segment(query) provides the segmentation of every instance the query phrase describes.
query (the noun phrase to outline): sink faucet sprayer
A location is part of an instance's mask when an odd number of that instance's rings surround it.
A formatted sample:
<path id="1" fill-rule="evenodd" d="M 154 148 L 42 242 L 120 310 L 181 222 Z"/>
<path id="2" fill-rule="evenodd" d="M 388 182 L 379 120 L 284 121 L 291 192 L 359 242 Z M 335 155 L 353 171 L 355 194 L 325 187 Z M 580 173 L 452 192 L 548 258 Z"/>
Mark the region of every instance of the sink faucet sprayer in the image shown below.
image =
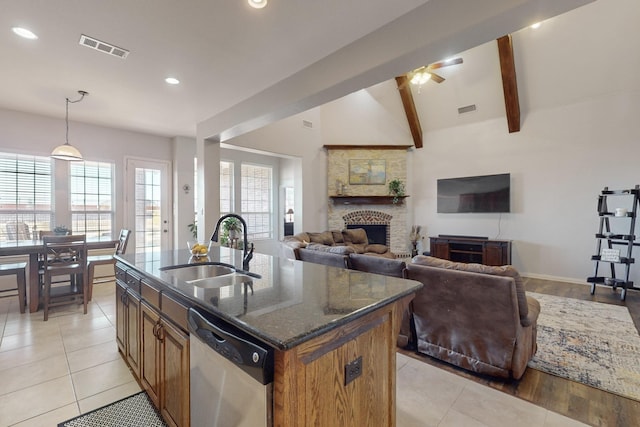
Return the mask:
<path id="1" fill-rule="evenodd" d="M 253 242 L 250 245 L 250 249 L 248 249 L 249 244 L 248 241 L 247 228 L 247 224 L 245 220 L 239 215 L 232 213 L 228 214 L 221 216 L 217 223 L 213 234 L 210 240 L 213 242 L 218 242 L 218 238 L 219 230 L 221 223 L 226 219 L 230 217 L 236 218 L 242 223 L 243 229 L 243 270 L 248 271 L 249 269 L 249 263 L 253 256 L 254 246 Z"/>

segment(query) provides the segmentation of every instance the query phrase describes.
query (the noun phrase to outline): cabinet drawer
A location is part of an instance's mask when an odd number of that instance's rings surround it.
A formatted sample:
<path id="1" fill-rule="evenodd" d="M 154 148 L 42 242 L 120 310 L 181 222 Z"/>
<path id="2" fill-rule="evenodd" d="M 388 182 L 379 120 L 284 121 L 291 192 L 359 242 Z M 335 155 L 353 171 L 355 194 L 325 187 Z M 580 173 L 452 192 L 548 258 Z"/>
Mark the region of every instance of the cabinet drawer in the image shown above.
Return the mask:
<path id="1" fill-rule="evenodd" d="M 115 274 L 116 280 L 117 280 L 123 283 L 126 283 L 126 269 L 123 265 L 118 263 L 115 267 Z"/>
<path id="2" fill-rule="evenodd" d="M 483 245 L 481 244 L 459 243 L 450 243 L 449 246 L 450 247 L 450 251 L 457 251 L 476 252 L 480 253 L 483 249 Z"/>
<path id="3" fill-rule="evenodd" d="M 133 272 L 132 270 L 128 270 L 125 274 L 125 282 L 128 287 L 133 291 L 139 295 L 140 295 L 140 283 L 141 277 Z"/>
<path id="4" fill-rule="evenodd" d="M 160 289 L 156 288 L 153 284 L 142 278 L 140 285 L 142 298 L 150 304 L 150 305 L 160 311 L 160 299 L 161 293 Z"/>
<path id="5" fill-rule="evenodd" d="M 188 327 L 187 316 L 189 307 L 177 299 L 165 293 L 161 293 L 161 311 L 164 316 L 168 318 L 185 331 L 188 331 Z"/>

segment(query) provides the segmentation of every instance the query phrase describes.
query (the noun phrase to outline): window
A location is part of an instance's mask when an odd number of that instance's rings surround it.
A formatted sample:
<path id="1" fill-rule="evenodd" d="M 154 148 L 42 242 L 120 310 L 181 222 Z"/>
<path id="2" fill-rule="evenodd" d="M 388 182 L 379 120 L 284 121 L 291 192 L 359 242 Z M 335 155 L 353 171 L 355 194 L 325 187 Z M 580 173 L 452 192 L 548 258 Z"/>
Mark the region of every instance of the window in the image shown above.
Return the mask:
<path id="1" fill-rule="evenodd" d="M 235 211 L 234 206 L 234 165 L 232 162 L 222 161 L 220 163 L 220 211 L 221 215 L 227 214 Z"/>
<path id="2" fill-rule="evenodd" d="M 82 233 L 89 237 L 112 236 L 113 232 L 114 213 L 113 190 L 113 175 L 114 165 L 110 163 L 84 161 L 86 162 L 70 162 L 70 199 L 72 222 L 72 230 L 76 233 Z"/>
<path id="3" fill-rule="evenodd" d="M 52 162 L 50 158 L 8 153 L 0 153 L 0 241 L 32 238 L 38 229 L 43 230 L 52 229 L 53 212 L 52 199 Z"/>
<path id="4" fill-rule="evenodd" d="M 245 219 L 248 225 L 248 233 L 249 237 L 255 239 L 272 237 L 272 167 L 253 165 L 243 163 L 241 166 L 241 214 Z"/>

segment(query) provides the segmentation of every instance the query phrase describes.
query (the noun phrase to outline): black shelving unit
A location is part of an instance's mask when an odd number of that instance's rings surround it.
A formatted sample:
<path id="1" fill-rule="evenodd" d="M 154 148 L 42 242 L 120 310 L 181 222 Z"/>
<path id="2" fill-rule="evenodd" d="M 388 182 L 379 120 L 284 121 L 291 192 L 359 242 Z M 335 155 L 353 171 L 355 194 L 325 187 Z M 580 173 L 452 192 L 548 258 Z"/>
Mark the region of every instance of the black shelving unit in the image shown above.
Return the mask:
<path id="1" fill-rule="evenodd" d="M 635 227 L 640 197 L 640 186 L 636 185 L 634 189 L 618 190 L 610 190 L 606 186 L 598 198 L 599 229 L 596 235 L 596 254 L 591 258 L 595 263 L 595 271 L 593 276 L 587 278 L 587 282 L 591 284 L 591 295 L 595 294 L 596 285 L 599 284 L 611 286 L 614 291 L 619 287 L 621 291 L 620 299 L 625 301 L 627 289 L 637 289 L 629 279 L 630 269 L 635 260 L 632 256 L 633 248 L 640 245 L 636 242 Z M 610 211 L 607 201 L 609 197 L 624 198 L 632 197 L 631 208 L 623 212 Z M 612 231 L 612 221 L 628 221 L 628 229 L 624 224 L 618 224 L 618 229 L 624 229 L 625 234 Z M 599 275 L 600 262 L 609 266 L 610 272 L 608 276 Z M 603 256 L 603 249 L 614 249 L 619 248 L 613 256 Z M 616 275 L 616 266 L 618 270 L 622 270 L 622 274 Z M 626 233 L 627 228 L 630 232 Z"/>

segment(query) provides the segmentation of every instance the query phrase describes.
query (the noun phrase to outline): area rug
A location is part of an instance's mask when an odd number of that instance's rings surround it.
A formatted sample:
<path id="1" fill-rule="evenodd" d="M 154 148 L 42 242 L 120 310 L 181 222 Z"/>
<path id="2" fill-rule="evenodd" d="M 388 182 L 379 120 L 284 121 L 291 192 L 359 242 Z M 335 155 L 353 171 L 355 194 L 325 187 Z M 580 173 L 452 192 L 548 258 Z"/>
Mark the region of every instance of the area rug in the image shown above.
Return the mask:
<path id="1" fill-rule="evenodd" d="M 528 366 L 532 368 L 626 397 L 640 401 L 640 338 L 626 307 L 528 292 L 527 294 L 537 299 L 541 305 L 541 311 L 538 321 L 537 352 Z"/>
<path id="2" fill-rule="evenodd" d="M 97 409 L 59 424 L 58 427 L 135 427 L 141 426 L 150 427 L 167 427 L 161 416 L 147 396 L 144 391 L 131 396 Z"/>

